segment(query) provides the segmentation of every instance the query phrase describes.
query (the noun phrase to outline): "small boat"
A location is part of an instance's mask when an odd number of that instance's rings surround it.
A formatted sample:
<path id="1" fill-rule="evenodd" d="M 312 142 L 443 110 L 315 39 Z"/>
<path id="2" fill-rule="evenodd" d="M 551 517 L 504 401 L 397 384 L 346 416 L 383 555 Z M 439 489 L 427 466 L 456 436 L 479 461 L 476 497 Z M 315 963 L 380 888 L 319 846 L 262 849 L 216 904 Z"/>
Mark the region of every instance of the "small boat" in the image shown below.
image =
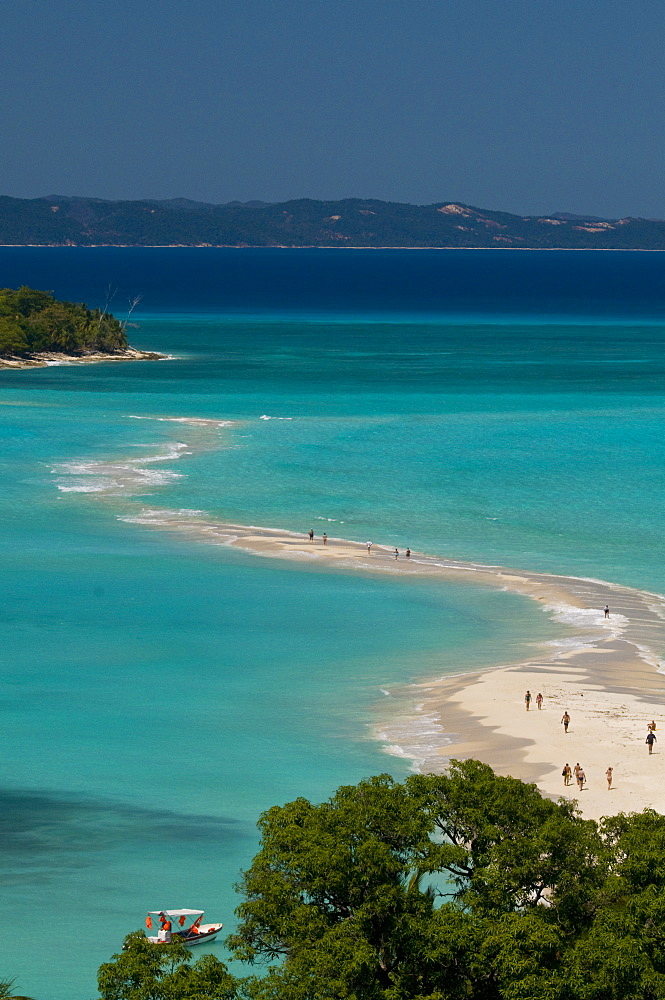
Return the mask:
<path id="1" fill-rule="evenodd" d="M 149 911 L 146 918 L 146 926 L 150 931 L 156 923 L 160 925 L 156 936 L 148 936 L 148 940 L 152 943 L 170 943 L 173 937 L 178 937 L 188 946 L 194 945 L 213 940 L 223 927 L 222 923 L 201 923 L 205 911 L 189 909 L 175 909 L 171 910 Z M 181 929 L 172 929 L 177 924 Z"/>

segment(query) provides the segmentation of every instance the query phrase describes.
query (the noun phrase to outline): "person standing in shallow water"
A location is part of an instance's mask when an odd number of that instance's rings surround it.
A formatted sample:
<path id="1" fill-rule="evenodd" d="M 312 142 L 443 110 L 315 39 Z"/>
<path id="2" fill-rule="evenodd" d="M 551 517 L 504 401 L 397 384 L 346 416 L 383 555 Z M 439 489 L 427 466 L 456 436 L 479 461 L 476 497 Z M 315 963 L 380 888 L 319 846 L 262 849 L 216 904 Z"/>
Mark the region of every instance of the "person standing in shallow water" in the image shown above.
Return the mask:
<path id="1" fill-rule="evenodd" d="M 651 756 L 653 749 L 653 744 L 658 741 L 655 735 L 651 729 L 647 735 L 645 742 L 648 744 L 649 749 L 648 751 Z"/>
<path id="2" fill-rule="evenodd" d="M 610 610 L 608 605 L 606 605 L 604 609 L 604 617 L 609 619 L 610 615 Z"/>
<path id="3" fill-rule="evenodd" d="M 570 717 L 566 709 L 563 715 L 561 721 L 564 727 L 564 733 L 568 733 L 568 728 L 570 721 Z"/>
<path id="4" fill-rule="evenodd" d="M 543 697 L 542 693 L 539 692 L 536 697 L 536 702 L 538 710 L 542 710 Z"/>
<path id="5" fill-rule="evenodd" d="M 394 558 L 397 559 L 398 559 L 399 553 L 397 548 L 395 548 L 394 551 Z"/>
<path id="6" fill-rule="evenodd" d="M 405 554 L 406 558 L 410 558 L 411 554 L 411 552 L 410 548 L 407 548 Z"/>
<path id="7" fill-rule="evenodd" d="M 527 713 L 530 709 L 530 705 L 532 700 L 532 695 L 528 689 L 524 697 L 525 706 Z"/>
<path id="8" fill-rule="evenodd" d="M 313 529 L 310 528 L 309 533 L 308 531 L 309 539 L 310 543 L 313 542 L 314 537 L 314 533 Z"/>
<path id="9" fill-rule="evenodd" d="M 322 538 L 323 544 L 324 546 L 327 545 L 328 538 L 327 533 L 324 532 Z"/>

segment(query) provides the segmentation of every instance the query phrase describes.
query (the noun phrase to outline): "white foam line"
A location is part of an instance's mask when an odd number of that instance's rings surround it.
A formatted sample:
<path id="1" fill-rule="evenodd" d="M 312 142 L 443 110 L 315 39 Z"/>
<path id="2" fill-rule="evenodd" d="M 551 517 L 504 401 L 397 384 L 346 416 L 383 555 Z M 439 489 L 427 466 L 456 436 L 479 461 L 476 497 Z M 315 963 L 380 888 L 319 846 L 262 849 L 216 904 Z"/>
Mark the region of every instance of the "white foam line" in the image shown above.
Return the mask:
<path id="1" fill-rule="evenodd" d="M 235 421 L 213 418 L 191 417 L 164 417 L 145 415 L 128 415 L 129 419 L 156 421 L 159 422 L 168 422 L 184 424 L 195 426 L 228 427 L 233 425 Z"/>

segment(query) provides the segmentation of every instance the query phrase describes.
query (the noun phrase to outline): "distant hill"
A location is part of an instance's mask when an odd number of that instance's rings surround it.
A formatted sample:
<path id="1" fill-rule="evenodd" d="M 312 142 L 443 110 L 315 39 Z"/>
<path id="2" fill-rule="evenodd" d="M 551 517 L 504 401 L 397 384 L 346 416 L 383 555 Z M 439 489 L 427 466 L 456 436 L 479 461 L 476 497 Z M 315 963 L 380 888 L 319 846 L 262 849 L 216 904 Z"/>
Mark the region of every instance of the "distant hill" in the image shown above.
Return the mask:
<path id="1" fill-rule="evenodd" d="M 446 201 L 425 206 L 361 199 L 322 201 L 303 199 L 274 204 L 257 201 L 216 205 L 177 198 L 169 200 L 115 201 L 54 195 L 35 199 L 0 198 L 0 245 L 76 245 L 177 246 L 392 247 L 630 249 L 665 250 L 665 221 L 636 218 L 608 219 L 562 213 L 540 216 L 520 216 Z"/>

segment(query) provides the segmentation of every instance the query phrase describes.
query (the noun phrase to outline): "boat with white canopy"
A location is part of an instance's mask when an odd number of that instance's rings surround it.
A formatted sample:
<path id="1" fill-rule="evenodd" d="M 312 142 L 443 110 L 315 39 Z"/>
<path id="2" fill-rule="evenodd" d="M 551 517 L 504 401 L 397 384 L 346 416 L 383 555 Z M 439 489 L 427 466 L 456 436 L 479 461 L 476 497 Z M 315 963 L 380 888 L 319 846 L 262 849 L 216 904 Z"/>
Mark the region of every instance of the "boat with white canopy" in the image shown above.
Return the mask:
<path id="1" fill-rule="evenodd" d="M 145 922 L 148 930 L 152 930 L 155 925 L 160 925 L 156 936 L 148 936 L 148 941 L 159 944 L 170 943 L 173 937 L 179 937 L 186 945 L 191 946 L 213 940 L 223 927 L 223 923 L 201 923 L 205 911 L 190 909 L 170 909 L 172 910 L 149 911 Z M 177 925 L 178 929 L 173 929 Z"/>

